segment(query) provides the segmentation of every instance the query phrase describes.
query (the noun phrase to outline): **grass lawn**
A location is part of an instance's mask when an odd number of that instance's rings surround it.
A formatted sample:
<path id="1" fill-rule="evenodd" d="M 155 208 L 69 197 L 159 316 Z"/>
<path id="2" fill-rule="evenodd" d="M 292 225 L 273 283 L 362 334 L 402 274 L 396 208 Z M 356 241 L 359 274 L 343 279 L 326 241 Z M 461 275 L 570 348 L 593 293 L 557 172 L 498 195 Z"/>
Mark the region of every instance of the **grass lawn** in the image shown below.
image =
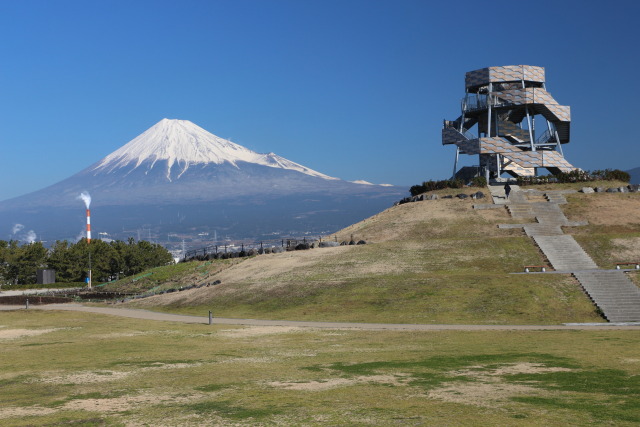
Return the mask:
<path id="1" fill-rule="evenodd" d="M 4 426 L 77 425 L 405 425 L 584 425 L 588 424 L 633 425 L 640 423 L 640 336 L 637 331 L 460 331 L 404 332 L 302 329 L 283 327 L 230 327 L 146 321 L 74 312 L 24 311 L 0 312 L 0 424 Z"/>

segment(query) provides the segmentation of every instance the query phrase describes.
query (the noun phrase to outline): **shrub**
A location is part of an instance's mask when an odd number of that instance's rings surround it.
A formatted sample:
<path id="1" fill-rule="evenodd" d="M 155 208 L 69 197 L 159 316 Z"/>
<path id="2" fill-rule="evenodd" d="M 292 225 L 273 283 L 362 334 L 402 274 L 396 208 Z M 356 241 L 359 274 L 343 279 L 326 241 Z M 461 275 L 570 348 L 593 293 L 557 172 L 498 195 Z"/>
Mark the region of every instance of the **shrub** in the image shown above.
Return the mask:
<path id="1" fill-rule="evenodd" d="M 485 187 L 487 186 L 487 182 L 485 177 L 481 176 L 476 176 L 478 177 L 474 177 L 471 182 L 471 185 L 475 187 Z"/>
<path id="2" fill-rule="evenodd" d="M 607 180 L 615 180 L 622 181 L 627 183 L 629 182 L 631 178 L 629 173 L 616 169 L 614 170 L 605 170 L 605 175 L 604 179 Z"/>
<path id="3" fill-rule="evenodd" d="M 464 182 L 460 179 L 451 179 L 447 180 L 434 181 L 432 180 L 426 181 L 419 185 L 415 185 L 410 188 L 410 192 L 412 196 L 416 196 L 425 192 L 439 190 L 449 188 L 461 188 L 464 186 Z"/>

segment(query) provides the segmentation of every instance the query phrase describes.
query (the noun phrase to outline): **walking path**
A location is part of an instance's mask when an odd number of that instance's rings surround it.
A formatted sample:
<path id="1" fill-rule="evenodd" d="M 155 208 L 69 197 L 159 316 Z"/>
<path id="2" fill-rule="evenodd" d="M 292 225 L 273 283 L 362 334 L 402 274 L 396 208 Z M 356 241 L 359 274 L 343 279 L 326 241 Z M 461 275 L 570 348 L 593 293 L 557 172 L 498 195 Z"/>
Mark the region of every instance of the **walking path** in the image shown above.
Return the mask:
<path id="1" fill-rule="evenodd" d="M 505 205 L 508 201 L 505 192 L 504 188 L 504 184 L 500 185 L 489 185 L 489 191 L 492 196 L 493 203 L 497 205 Z M 511 191 L 511 196 L 520 191 L 520 186 L 513 184 L 512 186 L 510 183 Z"/>
<path id="2" fill-rule="evenodd" d="M 565 235 L 561 227 L 587 225 L 586 222 L 568 221 L 558 204 L 566 204 L 565 194 L 576 191 L 569 190 L 542 192 L 535 190 L 522 191 L 518 189 L 512 191 L 510 198 L 502 202 L 507 208 L 513 218 L 525 218 L 536 219 L 537 223 L 513 224 L 500 224 L 499 228 L 523 228 L 526 234 L 533 238 L 555 270 L 570 272 L 575 277 L 592 300 L 601 310 L 606 318 L 612 322 L 640 322 L 640 289 L 627 277 L 623 271 L 601 270 L 571 235 Z M 502 186 L 490 186 L 491 192 L 496 201 L 495 194 L 504 193 Z M 536 201 L 531 203 L 527 195 Z M 546 201 L 539 201 L 543 196 Z"/>
<path id="3" fill-rule="evenodd" d="M 220 318 L 213 318 L 213 324 L 250 326 L 281 326 L 307 328 L 332 329 L 379 330 L 414 331 L 429 331 L 446 330 L 469 331 L 514 330 L 614 330 L 623 329 L 640 330 L 640 323 L 601 323 L 552 325 L 454 325 L 432 324 L 396 324 L 374 323 L 328 322 L 246 319 Z M 73 303 L 74 304 L 57 304 L 37 306 L 32 306 L 28 309 L 45 310 L 61 310 L 85 312 L 103 315 L 110 315 L 131 318 L 160 321 L 169 321 L 185 323 L 208 324 L 208 317 L 192 316 L 154 312 L 145 310 L 105 307 L 85 306 Z M 0 306 L 0 311 L 13 310 L 25 310 L 24 306 Z"/>

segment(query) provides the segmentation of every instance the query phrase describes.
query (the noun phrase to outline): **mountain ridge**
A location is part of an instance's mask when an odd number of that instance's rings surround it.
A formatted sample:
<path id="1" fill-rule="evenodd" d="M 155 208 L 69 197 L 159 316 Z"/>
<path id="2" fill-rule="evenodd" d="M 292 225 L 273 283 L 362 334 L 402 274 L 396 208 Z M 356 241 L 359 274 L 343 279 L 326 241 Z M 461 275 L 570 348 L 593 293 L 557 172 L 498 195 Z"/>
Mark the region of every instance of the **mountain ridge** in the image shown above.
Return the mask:
<path id="1" fill-rule="evenodd" d="M 640 184 L 640 167 L 638 167 L 625 171 L 630 174 L 630 183 L 633 184 Z"/>
<path id="2" fill-rule="evenodd" d="M 110 172 L 116 169 L 123 168 L 135 163 L 134 169 L 146 164 L 149 170 L 154 168 L 157 162 L 165 160 L 167 164 L 167 178 L 170 182 L 174 178 L 178 179 L 193 165 L 214 163 L 219 165 L 227 162 L 237 167 L 238 162 L 252 163 L 270 167 L 293 170 L 312 176 L 333 180 L 339 179 L 321 173 L 289 160 L 274 153 L 258 153 L 215 135 L 187 120 L 167 119 L 165 118 L 120 148 L 99 161 L 93 170 L 98 173 L 105 171 Z M 171 173 L 174 164 L 182 165 L 182 170 L 173 178 Z"/>
<path id="3" fill-rule="evenodd" d="M 226 230 L 230 237 L 249 237 L 277 232 L 283 234 L 331 231 L 368 216 L 387 207 L 405 195 L 407 188 L 372 184 L 363 181 L 351 182 L 328 176 L 272 153 L 261 154 L 216 136 L 188 121 L 164 119 L 102 159 L 68 178 L 37 191 L 0 202 L 0 224 L 23 224 L 40 235 L 45 234 L 51 239 L 70 238 L 83 229 L 83 208 L 77 196 L 84 191 L 91 194 L 95 231 L 126 238 L 125 230 L 146 229 L 158 236 L 202 230 Z"/>

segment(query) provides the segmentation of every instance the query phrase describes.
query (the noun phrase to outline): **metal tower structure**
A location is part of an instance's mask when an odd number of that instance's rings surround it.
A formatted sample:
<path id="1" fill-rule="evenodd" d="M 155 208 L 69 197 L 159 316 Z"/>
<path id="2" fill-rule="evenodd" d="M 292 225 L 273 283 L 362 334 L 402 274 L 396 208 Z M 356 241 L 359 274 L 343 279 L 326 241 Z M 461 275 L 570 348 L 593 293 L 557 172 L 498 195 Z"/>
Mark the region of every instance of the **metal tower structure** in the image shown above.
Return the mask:
<path id="1" fill-rule="evenodd" d="M 453 121 L 445 120 L 442 132 L 442 145 L 452 144 L 457 147 L 453 173 L 456 177 L 459 154 L 479 155 L 479 172 L 489 179 L 498 178 L 505 172 L 513 176 L 536 176 L 536 168 L 546 168 L 551 172 L 569 172 L 576 169 L 563 158 L 562 145 L 569 142 L 570 130 L 570 107 L 559 105 L 547 91 L 545 85 L 545 71 L 543 67 L 521 65 L 482 68 L 465 74 L 465 95 L 461 103 L 461 116 Z"/>

